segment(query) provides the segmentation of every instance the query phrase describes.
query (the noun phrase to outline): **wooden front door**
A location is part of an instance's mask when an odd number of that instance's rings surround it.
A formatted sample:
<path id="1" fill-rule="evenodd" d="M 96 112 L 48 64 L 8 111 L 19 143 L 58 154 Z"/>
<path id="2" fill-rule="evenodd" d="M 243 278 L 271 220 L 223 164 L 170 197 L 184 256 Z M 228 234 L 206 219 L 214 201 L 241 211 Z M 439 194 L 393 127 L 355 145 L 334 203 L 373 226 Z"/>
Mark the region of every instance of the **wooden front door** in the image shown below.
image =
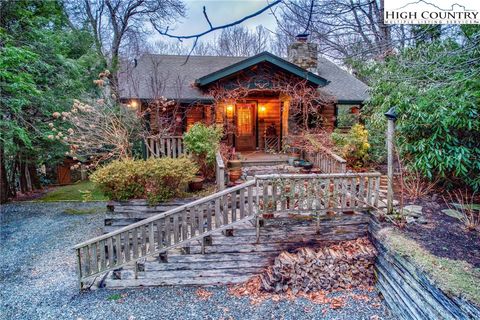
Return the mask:
<path id="1" fill-rule="evenodd" d="M 256 116 L 255 118 L 256 110 L 256 103 L 242 103 L 236 105 L 236 141 L 235 146 L 236 150 L 241 151 L 250 151 L 256 149 Z"/>

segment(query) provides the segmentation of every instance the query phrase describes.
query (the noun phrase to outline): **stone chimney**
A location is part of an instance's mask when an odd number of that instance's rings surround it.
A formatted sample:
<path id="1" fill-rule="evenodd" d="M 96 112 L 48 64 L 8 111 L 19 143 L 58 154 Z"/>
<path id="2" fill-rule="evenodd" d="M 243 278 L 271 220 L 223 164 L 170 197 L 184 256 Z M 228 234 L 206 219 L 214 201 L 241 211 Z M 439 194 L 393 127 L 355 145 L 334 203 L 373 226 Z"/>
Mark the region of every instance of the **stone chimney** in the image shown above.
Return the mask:
<path id="1" fill-rule="evenodd" d="M 308 38 L 309 34 L 300 34 L 296 36 L 296 41 L 289 46 L 287 51 L 288 55 L 288 61 L 289 61 L 313 73 L 317 73 L 318 59 L 318 49 L 317 44 L 308 42 Z"/>

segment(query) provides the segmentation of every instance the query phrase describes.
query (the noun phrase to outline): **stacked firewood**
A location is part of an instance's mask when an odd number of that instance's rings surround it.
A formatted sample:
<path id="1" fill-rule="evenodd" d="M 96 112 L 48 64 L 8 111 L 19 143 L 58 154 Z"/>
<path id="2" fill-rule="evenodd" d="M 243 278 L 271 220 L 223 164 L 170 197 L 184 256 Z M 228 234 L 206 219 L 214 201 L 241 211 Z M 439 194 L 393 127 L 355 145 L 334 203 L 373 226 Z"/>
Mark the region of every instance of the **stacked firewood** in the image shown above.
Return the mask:
<path id="1" fill-rule="evenodd" d="M 304 247 L 299 249 L 294 253 L 283 252 L 275 258 L 274 264 L 261 275 L 261 285 L 263 290 L 276 293 L 285 292 L 290 289 L 295 293 L 300 291 L 307 292 L 322 290 L 349 289 L 354 287 L 371 286 L 374 281 L 374 272 L 373 268 L 376 250 L 367 238 L 360 238 L 355 240 L 345 241 L 332 245 L 316 249 Z"/>

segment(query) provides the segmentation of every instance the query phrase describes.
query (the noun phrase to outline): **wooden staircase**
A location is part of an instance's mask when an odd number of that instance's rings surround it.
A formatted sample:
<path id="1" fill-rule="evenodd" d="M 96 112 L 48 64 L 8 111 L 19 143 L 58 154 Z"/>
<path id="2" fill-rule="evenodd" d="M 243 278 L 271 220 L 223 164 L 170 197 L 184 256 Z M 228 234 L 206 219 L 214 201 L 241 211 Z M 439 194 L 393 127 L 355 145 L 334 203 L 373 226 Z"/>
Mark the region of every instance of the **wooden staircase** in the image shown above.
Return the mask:
<path id="1" fill-rule="evenodd" d="M 80 286 L 93 282 L 107 273 L 104 283 L 109 287 L 142 286 L 176 284 L 214 284 L 239 282 L 260 271 L 281 251 L 307 245 L 319 245 L 327 241 L 346 240 L 352 234 L 351 225 L 360 224 L 354 215 L 343 215 L 343 213 L 361 212 L 379 205 L 380 173 L 342 173 L 338 174 L 296 174 L 256 176 L 253 180 L 200 199 L 84 242 L 75 246 Z M 330 223 L 338 223 L 343 216 L 350 217 L 342 225 L 328 230 Z M 266 214 L 276 216 L 273 220 L 264 219 Z M 357 237 L 365 231 L 353 232 Z"/>
<path id="2" fill-rule="evenodd" d="M 293 251 L 297 248 L 309 246 L 316 247 L 338 241 L 355 239 L 359 237 L 366 236 L 368 227 L 368 217 L 365 213 L 330 215 L 322 216 L 319 231 L 316 227 L 316 223 L 310 215 L 300 215 L 295 218 L 290 217 L 286 214 L 277 214 L 274 218 L 264 219 L 257 244 L 255 225 L 249 222 L 244 223 L 226 232 L 212 235 L 202 254 L 202 245 L 193 242 L 189 247 L 149 258 L 139 263 L 137 278 L 133 266 L 128 266 L 118 271 L 110 272 L 101 285 L 110 288 L 140 287 L 168 285 L 219 285 L 240 283 L 261 272 L 268 266 L 272 264 L 274 259 L 282 250 Z"/>

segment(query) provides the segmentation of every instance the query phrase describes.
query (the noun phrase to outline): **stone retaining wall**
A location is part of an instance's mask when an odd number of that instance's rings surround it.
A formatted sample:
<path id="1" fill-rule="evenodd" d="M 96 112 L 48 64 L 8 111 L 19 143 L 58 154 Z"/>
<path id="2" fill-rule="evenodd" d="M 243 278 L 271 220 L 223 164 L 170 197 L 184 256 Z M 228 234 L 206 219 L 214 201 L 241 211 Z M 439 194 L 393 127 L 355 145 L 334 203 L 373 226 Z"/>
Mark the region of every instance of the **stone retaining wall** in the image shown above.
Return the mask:
<path id="1" fill-rule="evenodd" d="M 371 240 L 378 252 L 375 268 L 377 275 L 377 287 L 383 296 L 387 304 L 399 319 L 480 319 L 480 308 L 467 300 L 452 296 L 438 288 L 428 276 L 412 263 L 409 259 L 398 254 L 393 254 L 383 245 L 378 237 L 378 233 L 380 226 L 376 218 L 372 217 L 370 222 L 369 229 Z"/>

